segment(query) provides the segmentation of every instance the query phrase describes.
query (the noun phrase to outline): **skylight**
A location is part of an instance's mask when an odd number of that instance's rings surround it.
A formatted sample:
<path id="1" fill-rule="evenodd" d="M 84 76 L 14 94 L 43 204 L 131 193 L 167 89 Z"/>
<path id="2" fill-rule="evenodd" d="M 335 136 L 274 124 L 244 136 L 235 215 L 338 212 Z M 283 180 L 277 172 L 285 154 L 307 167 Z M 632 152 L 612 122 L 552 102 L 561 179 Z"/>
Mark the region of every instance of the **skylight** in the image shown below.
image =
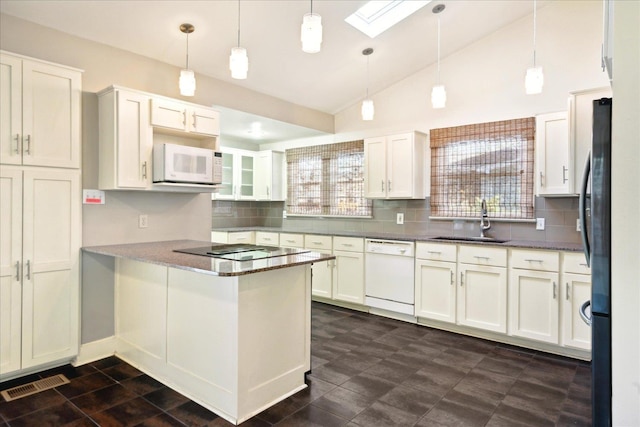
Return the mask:
<path id="1" fill-rule="evenodd" d="M 345 21 L 371 38 L 374 38 L 407 17 L 431 2 L 431 0 L 425 0 L 421 1 L 413 0 L 400 0 L 384 1 L 374 0 L 367 3 L 345 19 Z"/>

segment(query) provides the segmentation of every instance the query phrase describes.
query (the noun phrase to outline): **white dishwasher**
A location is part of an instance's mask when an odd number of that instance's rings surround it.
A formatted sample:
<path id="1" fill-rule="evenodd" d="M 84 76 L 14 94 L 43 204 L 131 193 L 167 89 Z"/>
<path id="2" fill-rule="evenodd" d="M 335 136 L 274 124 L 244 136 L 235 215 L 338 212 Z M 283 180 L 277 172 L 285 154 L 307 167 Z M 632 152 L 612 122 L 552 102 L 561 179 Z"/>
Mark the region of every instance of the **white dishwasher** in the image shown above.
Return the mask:
<path id="1" fill-rule="evenodd" d="M 414 316 L 414 242 L 390 240 L 365 239 L 365 304 L 371 307 L 378 308 L 389 311 Z"/>

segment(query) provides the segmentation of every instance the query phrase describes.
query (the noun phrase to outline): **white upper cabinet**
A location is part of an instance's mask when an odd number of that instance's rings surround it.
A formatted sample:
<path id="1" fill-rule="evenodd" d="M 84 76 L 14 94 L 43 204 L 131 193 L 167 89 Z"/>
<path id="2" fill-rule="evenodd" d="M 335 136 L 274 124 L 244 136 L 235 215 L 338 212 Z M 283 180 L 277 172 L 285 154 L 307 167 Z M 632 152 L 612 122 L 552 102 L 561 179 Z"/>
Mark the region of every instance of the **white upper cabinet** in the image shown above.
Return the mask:
<path id="1" fill-rule="evenodd" d="M 99 146 L 100 161 L 99 174 L 99 189 L 145 189 L 151 186 L 152 164 L 152 151 L 153 143 L 148 111 L 149 97 L 139 93 L 121 89 L 113 89 L 99 93 L 99 119 L 100 123 Z"/>
<path id="2" fill-rule="evenodd" d="M 0 163 L 7 164 L 72 168 L 76 169 L 80 167 L 80 140 L 81 71 L 71 68 L 3 53 L 0 56 L 0 130 Z"/>
<path id="3" fill-rule="evenodd" d="M 372 198 L 421 199 L 425 197 L 424 184 L 424 159 L 426 147 L 426 135 L 416 132 L 373 138 L 364 139 L 365 189 L 365 197 Z"/>
<path id="4" fill-rule="evenodd" d="M 254 190 L 254 195 L 256 200 L 285 200 L 286 197 L 284 187 L 284 183 L 286 179 L 284 175 L 284 153 L 268 150 L 258 152 L 255 157 Z"/>
<path id="5" fill-rule="evenodd" d="M 591 148 L 592 140 L 593 100 L 600 99 L 606 97 L 612 97 L 612 92 L 611 88 L 598 88 L 596 89 L 572 92 L 569 97 L 569 131 L 570 145 L 574 150 L 574 159 L 575 165 L 573 169 L 573 178 L 575 185 L 572 189 L 573 194 L 579 193 L 584 167 Z"/>
<path id="6" fill-rule="evenodd" d="M 218 136 L 220 131 L 219 114 L 217 111 L 202 106 L 198 106 L 174 100 L 153 97 L 151 101 L 151 126 L 158 127 L 183 132 L 187 132 L 207 137 Z"/>
<path id="7" fill-rule="evenodd" d="M 256 152 L 245 150 L 222 147 L 222 183 L 217 193 L 212 193 L 212 199 L 241 200 L 251 200 L 255 199 L 254 191 L 255 173 L 255 160 Z"/>
<path id="8" fill-rule="evenodd" d="M 538 195 L 563 195 L 570 194 L 573 188 L 573 173 L 570 169 L 570 157 L 571 153 L 569 139 L 568 117 L 567 112 L 560 112 L 540 115 L 536 116 L 536 135 L 537 169 L 536 179 Z"/>

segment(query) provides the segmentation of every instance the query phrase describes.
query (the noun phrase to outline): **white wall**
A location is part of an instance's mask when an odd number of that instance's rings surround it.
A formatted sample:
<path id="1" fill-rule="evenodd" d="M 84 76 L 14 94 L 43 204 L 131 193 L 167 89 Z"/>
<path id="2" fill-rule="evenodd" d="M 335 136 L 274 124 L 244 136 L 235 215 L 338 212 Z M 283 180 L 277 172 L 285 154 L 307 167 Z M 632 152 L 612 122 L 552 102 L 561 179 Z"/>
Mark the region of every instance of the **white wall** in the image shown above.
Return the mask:
<path id="1" fill-rule="evenodd" d="M 640 77 L 640 1 L 617 0 L 614 4 L 614 47 L 612 157 L 612 268 L 612 358 L 613 426 L 640 426 L 640 262 L 640 167 Z"/>

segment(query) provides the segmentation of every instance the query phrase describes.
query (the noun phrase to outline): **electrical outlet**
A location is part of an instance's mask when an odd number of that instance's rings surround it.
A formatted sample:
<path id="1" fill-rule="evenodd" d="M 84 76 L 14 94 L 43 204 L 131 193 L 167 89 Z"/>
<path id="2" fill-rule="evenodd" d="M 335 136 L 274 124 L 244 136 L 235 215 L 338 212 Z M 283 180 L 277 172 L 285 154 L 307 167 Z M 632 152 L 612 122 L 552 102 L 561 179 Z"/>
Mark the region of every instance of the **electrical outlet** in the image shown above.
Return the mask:
<path id="1" fill-rule="evenodd" d="M 580 218 L 577 218 L 576 221 L 576 231 L 579 232 L 581 231 L 581 225 Z"/>
<path id="2" fill-rule="evenodd" d="M 536 218 L 536 230 L 544 230 L 545 228 L 545 218 Z"/>
<path id="3" fill-rule="evenodd" d="M 287 218 L 287 214 L 286 210 L 283 210 L 282 214 L 282 218 L 285 219 Z"/>
<path id="4" fill-rule="evenodd" d="M 144 214 L 140 214 L 139 217 L 139 228 L 147 228 L 148 226 L 148 215 Z"/>
<path id="5" fill-rule="evenodd" d="M 396 221 L 398 225 L 400 225 L 404 224 L 404 213 L 397 213 L 397 219 Z"/>

